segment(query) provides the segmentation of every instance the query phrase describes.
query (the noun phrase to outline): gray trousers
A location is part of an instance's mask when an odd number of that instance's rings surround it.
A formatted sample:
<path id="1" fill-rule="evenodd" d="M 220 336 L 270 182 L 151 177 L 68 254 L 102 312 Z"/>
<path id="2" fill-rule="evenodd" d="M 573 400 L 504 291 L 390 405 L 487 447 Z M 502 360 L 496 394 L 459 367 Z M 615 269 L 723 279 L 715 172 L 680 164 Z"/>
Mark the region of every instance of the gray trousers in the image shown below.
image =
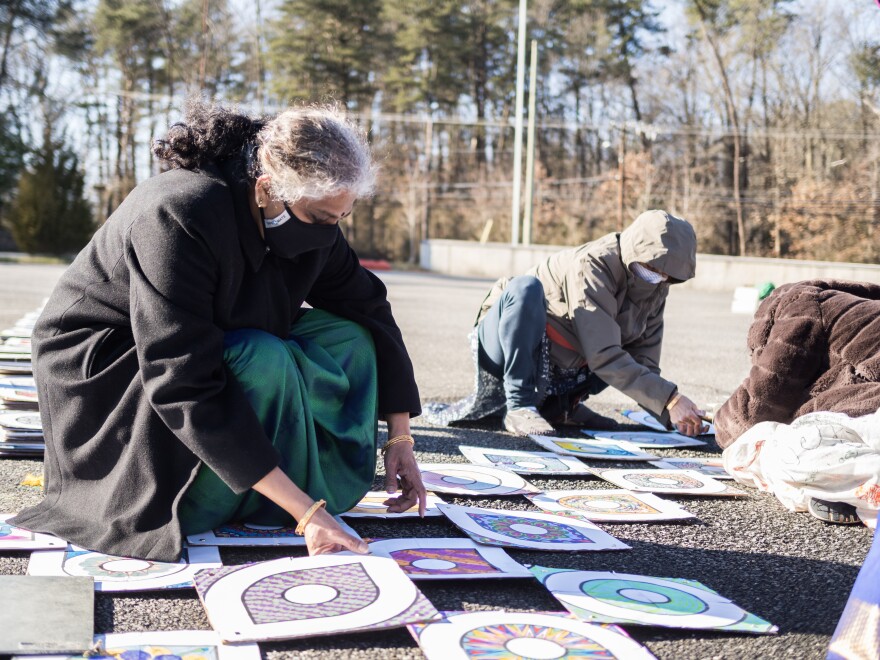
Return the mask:
<path id="1" fill-rule="evenodd" d="M 511 280 L 499 299 L 490 309 L 478 326 L 479 352 L 480 366 L 493 375 L 503 380 L 508 409 L 530 406 L 535 406 L 537 402 L 536 380 L 540 348 L 546 326 L 545 300 L 543 286 L 537 278 L 530 276 L 519 276 Z"/>

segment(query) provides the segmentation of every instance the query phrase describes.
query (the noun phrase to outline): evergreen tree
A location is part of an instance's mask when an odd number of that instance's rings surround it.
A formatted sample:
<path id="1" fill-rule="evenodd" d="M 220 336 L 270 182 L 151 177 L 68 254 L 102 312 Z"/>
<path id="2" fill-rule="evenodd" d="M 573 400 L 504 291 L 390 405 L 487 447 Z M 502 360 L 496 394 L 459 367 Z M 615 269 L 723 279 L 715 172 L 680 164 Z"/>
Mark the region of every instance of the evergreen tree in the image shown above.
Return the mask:
<path id="1" fill-rule="evenodd" d="M 16 196 L 10 207 L 6 222 L 18 247 L 26 252 L 62 255 L 78 251 L 87 243 L 96 228 L 90 206 L 84 195 L 85 179 L 76 157 L 62 141 L 55 141 L 47 133 L 43 146 L 33 156 L 33 163 L 23 171 L 20 177 Z"/>
<path id="2" fill-rule="evenodd" d="M 462 95 L 469 91 L 469 84 L 460 57 L 469 38 L 458 0 L 411 0 L 404 3 L 393 0 L 385 0 L 383 7 L 383 21 L 393 36 L 393 52 L 389 60 L 388 70 L 384 78 L 383 99 L 385 106 L 395 112 L 439 110 L 443 112 L 454 112 Z"/>
<path id="3" fill-rule="evenodd" d="M 269 40 L 269 58 L 276 76 L 273 82 L 274 93 L 286 101 L 298 99 L 315 100 L 335 99 L 352 109 L 368 109 L 376 92 L 377 70 L 381 68 L 389 41 L 382 29 L 381 14 L 381 0 L 359 0 L 353 3 L 346 0 L 285 0 L 279 7 L 279 17 L 271 26 L 272 35 Z"/>

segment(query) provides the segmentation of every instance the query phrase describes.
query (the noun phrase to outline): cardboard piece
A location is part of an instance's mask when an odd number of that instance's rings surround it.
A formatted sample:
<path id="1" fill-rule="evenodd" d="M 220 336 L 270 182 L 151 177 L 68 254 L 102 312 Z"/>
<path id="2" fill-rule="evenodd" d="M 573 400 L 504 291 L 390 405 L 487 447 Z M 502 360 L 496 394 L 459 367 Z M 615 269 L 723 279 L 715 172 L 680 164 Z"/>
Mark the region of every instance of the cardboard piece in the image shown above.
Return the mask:
<path id="1" fill-rule="evenodd" d="M 11 575 L 2 575 L 0 579 L 0 587 L 7 605 L 0 609 L 0 653 L 28 655 L 51 653 L 64 653 L 81 654 L 91 648 L 94 629 L 94 590 L 92 578 L 83 577 L 42 577 Z"/>

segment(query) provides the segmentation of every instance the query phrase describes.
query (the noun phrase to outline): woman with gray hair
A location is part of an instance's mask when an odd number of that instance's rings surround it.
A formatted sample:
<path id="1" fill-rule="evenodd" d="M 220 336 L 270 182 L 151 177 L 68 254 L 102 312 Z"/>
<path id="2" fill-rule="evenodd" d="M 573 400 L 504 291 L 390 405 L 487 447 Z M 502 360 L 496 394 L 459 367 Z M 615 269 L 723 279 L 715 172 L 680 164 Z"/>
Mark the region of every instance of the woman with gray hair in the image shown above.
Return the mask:
<path id="1" fill-rule="evenodd" d="M 388 494 L 392 513 L 416 505 L 424 512 L 425 491 L 415 459 L 408 420 L 421 412 L 412 366 L 380 280 L 362 267 L 337 225 L 351 213 L 355 200 L 372 194 L 376 171 L 363 133 L 331 107 L 292 108 L 272 118 L 252 118 L 218 106 L 193 101 L 183 123 L 175 124 L 152 150 L 171 169 L 136 186 L 63 275 L 34 330 L 34 360 L 46 446 L 44 501 L 18 514 L 14 524 L 36 531 L 49 532 L 85 548 L 116 555 L 166 561 L 179 559 L 185 537 L 234 521 L 271 525 L 297 524 L 311 554 L 347 549 L 366 553 L 366 544 L 343 531 L 332 516 L 350 509 L 372 485 L 377 461 L 377 415 L 386 419 L 389 438 L 382 448 Z"/>

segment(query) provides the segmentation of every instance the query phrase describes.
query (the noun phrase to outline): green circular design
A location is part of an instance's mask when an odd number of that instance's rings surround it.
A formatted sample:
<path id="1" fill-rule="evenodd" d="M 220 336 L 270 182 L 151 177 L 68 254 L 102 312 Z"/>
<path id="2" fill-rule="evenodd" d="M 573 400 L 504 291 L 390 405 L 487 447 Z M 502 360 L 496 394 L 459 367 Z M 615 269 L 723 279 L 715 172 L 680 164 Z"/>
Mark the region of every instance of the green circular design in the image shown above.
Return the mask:
<path id="1" fill-rule="evenodd" d="M 586 595 L 607 604 L 640 612 L 653 613 L 660 611 L 664 614 L 685 616 L 703 613 L 709 609 L 709 605 L 698 597 L 678 589 L 646 582 L 618 579 L 585 580 L 580 586 L 582 592 Z M 667 602 L 647 603 L 632 599 L 620 593 L 627 590 L 647 591 L 665 597 Z"/>

